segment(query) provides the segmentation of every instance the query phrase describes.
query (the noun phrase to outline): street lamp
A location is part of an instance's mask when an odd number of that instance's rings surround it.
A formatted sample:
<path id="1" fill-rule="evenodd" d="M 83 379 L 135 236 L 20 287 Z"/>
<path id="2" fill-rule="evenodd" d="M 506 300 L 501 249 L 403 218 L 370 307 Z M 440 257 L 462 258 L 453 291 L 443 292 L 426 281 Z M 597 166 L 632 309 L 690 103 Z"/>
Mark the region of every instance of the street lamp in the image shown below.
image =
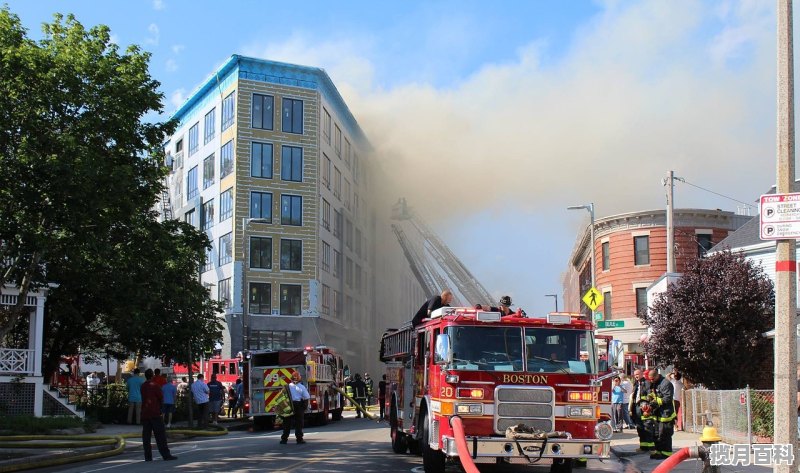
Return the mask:
<path id="1" fill-rule="evenodd" d="M 547 294 L 544 296 L 549 297 L 553 297 L 555 300 L 555 312 L 558 312 L 558 298 L 557 294 Z"/>
<path id="2" fill-rule="evenodd" d="M 247 276 L 247 270 L 249 266 L 249 240 L 246 235 L 247 226 L 251 223 L 271 223 L 270 219 L 246 217 L 242 219 L 242 242 L 243 250 L 242 273 L 242 351 L 249 349 L 249 324 L 247 307 L 249 302 L 249 292 L 246 280 Z"/>
<path id="3" fill-rule="evenodd" d="M 592 288 L 596 288 L 595 273 L 595 263 L 594 232 L 594 204 L 592 203 L 576 206 L 570 206 L 566 209 L 572 210 L 583 209 L 587 210 L 590 214 L 590 252 L 591 262 L 590 260 L 591 268 L 591 284 Z"/>

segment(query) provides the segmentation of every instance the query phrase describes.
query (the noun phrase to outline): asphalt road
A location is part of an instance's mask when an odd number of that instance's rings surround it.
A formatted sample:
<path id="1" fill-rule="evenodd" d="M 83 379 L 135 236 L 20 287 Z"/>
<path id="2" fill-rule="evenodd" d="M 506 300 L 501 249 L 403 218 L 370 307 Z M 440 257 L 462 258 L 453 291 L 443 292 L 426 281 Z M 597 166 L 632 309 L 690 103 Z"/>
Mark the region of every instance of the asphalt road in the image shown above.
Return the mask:
<path id="1" fill-rule="evenodd" d="M 246 432 L 232 432 L 227 436 L 170 442 L 171 453 L 179 458 L 175 461 L 164 462 L 156 450 L 153 462 L 144 462 L 140 442 L 130 438 L 128 450 L 120 456 L 39 470 L 49 472 L 88 473 L 145 472 L 150 473 L 166 471 L 195 472 L 302 472 L 393 473 L 423 472 L 421 457 L 408 454 L 398 455 L 392 452 L 387 423 L 379 424 L 374 421 L 346 417 L 342 421 L 330 423 L 326 426 L 314 426 L 305 428 L 305 445 L 296 444 L 292 435 L 287 445 L 280 445 L 280 431 L 252 433 Z M 549 473 L 549 464 L 531 466 L 481 466 L 481 472 L 509 472 L 520 471 L 540 473 Z M 615 460 L 590 462 L 585 472 L 623 472 L 623 465 Z M 456 465 L 448 467 L 448 472 L 463 471 Z"/>

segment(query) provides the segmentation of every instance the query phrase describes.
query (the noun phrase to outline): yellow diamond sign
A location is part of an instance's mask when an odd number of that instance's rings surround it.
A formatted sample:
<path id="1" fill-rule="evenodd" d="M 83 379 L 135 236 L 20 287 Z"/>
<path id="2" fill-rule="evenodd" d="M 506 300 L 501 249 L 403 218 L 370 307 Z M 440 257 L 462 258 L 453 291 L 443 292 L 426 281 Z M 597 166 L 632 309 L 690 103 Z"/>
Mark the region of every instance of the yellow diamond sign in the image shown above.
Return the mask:
<path id="1" fill-rule="evenodd" d="M 595 287 L 591 287 L 583 297 L 582 299 L 587 306 L 593 311 L 602 304 L 604 299 L 602 294 Z"/>

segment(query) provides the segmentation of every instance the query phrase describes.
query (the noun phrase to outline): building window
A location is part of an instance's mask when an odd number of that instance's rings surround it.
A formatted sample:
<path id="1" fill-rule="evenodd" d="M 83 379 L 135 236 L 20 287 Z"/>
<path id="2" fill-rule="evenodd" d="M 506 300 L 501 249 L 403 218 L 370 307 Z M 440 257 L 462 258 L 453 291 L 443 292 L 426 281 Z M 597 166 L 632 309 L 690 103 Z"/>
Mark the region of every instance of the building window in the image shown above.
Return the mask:
<path id="1" fill-rule="evenodd" d="M 213 269 L 213 242 L 212 247 L 206 249 L 206 253 L 204 262 L 201 268 L 201 272 L 205 272 L 209 271 Z"/>
<path id="2" fill-rule="evenodd" d="M 341 199 L 341 173 L 338 168 L 334 166 L 334 180 L 333 184 L 334 188 L 333 191 L 334 195 L 337 199 Z"/>
<path id="3" fill-rule="evenodd" d="M 220 177 L 221 179 L 230 174 L 233 170 L 233 140 L 226 142 L 221 148 L 220 155 Z"/>
<path id="4" fill-rule="evenodd" d="M 340 127 L 337 125 L 335 125 L 334 146 L 335 151 L 337 155 L 337 156 L 341 157 L 341 153 L 342 135 Z"/>
<path id="5" fill-rule="evenodd" d="M 333 314 L 335 318 L 341 318 L 341 295 L 339 291 L 334 290 L 333 293 L 332 306 L 333 304 Z"/>
<path id="6" fill-rule="evenodd" d="M 269 130 L 273 130 L 274 102 L 274 97 L 267 95 L 253 94 L 252 109 L 252 128 Z"/>
<path id="7" fill-rule="evenodd" d="M 261 178 L 273 178 L 273 145 L 268 143 L 263 143 L 253 142 L 251 145 L 251 176 Z"/>
<path id="8" fill-rule="evenodd" d="M 345 137 L 344 144 L 345 142 L 344 151 L 344 159 L 347 167 L 350 168 L 351 164 L 351 145 L 348 139 L 346 138 Z"/>
<path id="9" fill-rule="evenodd" d="M 250 218 L 262 218 L 268 220 L 271 224 L 272 214 L 272 194 L 264 192 L 251 192 L 250 205 Z"/>
<path id="10" fill-rule="evenodd" d="M 353 250 L 353 242 L 354 238 L 352 222 L 347 218 L 345 228 L 345 235 L 346 245 L 348 249 Z"/>
<path id="11" fill-rule="evenodd" d="M 643 316 L 647 314 L 648 307 L 647 300 L 647 287 L 635 288 L 636 304 L 636 312 L 637 316 Z"/>
<path id="12" fill-rule="evenodd" d="M 224 308 L 230 308 L 232 299 L 231 285 L 231 281 L 230 277 L 225 279 L 219 280 L 218 285 L 218 300 L 222 303 Z"/>
<path id="13" fill-rule="evenodd" d="M 271 284 L 267 283 L 250 283 L 249 312 L 252 314 L 271 314 Z"/>
<path id="14" fill-rule="evenodd" d="M 280 264 L 281 270 L 300 271 L 302 270 L 302 240 L 281 239 L 280 258 Z"/>
<path id="15" fill-rule="evenodd" d="M 611 291 L 602 293 L 604 297 L 603 304 L 603 313 L 605 319 L 612 319 L 612 295 Z"/>
<path id="16" fill-rule="evenodd" d="M 609 242 L 603 242 L 601 246 L 602 248 L 602 269 L 607 272 L 610 268 Z"/>
<path id="17" fill-rule="evenodd" d="M 348 257 L 346 258 L 345 275 L 345 281 L 348 287 L 353 287 L 353 261 Z"/>
<path id="18" fill-rule="evenodd" d="M 362 234 L 360 229 L 356 228 L 355 231 L 355 253 L 359 256 L 361 256 L 362 250 Z"/>
<path id="19" fill-rule="evenodd" d="M 359 181 L 360 174 L 359 157 L 356 153 L 353 156 L 353 178 L 356 183 Z"/>
<path id="20" fill-rule="evenodd" d="M 323 106 L 323 136 L 327 144 L 331 144 L 331 116 L 327 110 Z"/>
<path id="21" fill-rule="evenodd" d="M 251 268 L 264 269 L 271 269 L 272 265 L 271 261 L 272 257 L 272 239 L 267 237 L 250 237 L 250 252 L 249 263 Z"/>
<path id="22" fill-rule="evenodd" d="M 342 255 L 339 251 L 334 249 L 333 252 L 334 256 L 333 263 L 333 276 L 341 280 L 342 264 Z"/>
<path id="23" fill-rule="evenodd" d="M 205 189 L 213 185 L 214 181 L 214 167 L 215 162 L 214 158 L 214 154 L 212 154 L 203 160 L 203 188 Z"/>
<path id="24" fill-rule="evenodd" d="M 196 152 L 198 151 L 199 147 L 199 121 L 190 128 L 189 133 L 188 156 L 192 156 Z"/>
<path id="25" fill-rule="evenodd" d="M 696 240 L 698 244 L 698 252 L 697 254 L 698 258 L 702 258 L 706 256 L 707 252 L 710 250 L 713 245 L 712 240 L 712 234 L 696 234 Z"/>
<path id="26" fill-rule="evenodd" d="M 298 99 L 282 98 L 282 131 L 290 133 L 303 134 L 303 101 Z"/>
<path id="27" fill-rule="evenodd" d="M 301 315 L 301 286 L 297 285 L 281 284 L 280 311 L 282 315 Z"/>
<path id="28" fill-rule="evenodd" d="M 206 144 L 214 138 L 215 134 L 215 107 L 205 115 L 204 124 L 204 144 Z"/>
<path id="29" fill-rule="evenodd" d="M 322 166 L 323 164 L 322 173 L 322 185 L 329 189 L 330 189 L 331 167 L 331 163 L 330 159 L 323 152 L 323 161 Z"/>
<path id="30" fill-rule="evenodd" d="M 362 290 L 361 289 L 362 273 L 362 269 L 360 265 L 356 264 L 355 265 L 354 281 L 355 289 L 358 291 Z"/>
<path id="31" fill-rule="evenodd" d="M 344 205 L 348 210 L 351 209 L 351 201 L 350 197 L 351 195 L 351 191 L 350 182 L 346 179 L 344 179 L 344 196 L 343 194 L 344 201 Z"/>
<path id="32" fill-rule="evenodd" d="M 340 211 L 334 209 L 334 226 L 333 233 L 334 237 L 341 238 L 343 217 Z"/>
<path id="33" fill-rule="evenodd" d="M 302 196 L 286 195 L 281 195 L 281 225 L 289 225 L 302 226 Z"/>
<path id="34" fill-rule="evenodd" d="M 322 213 L 321 217 L 322 221 L 322 227 L 329 231 L 330 231 L 330 214 L 331 208 L 330 204 L 327 200 L 323 198 L 322 201 Z"/>
<path id="35" fill-rule="evenodd" d="M 187 185 L 187 199 L 191 199 L 195 198 L 199 194 L 198 183 L 198 179 L 197 172 L 198 174 L 197 166 L 195 166 L 189 170 L 186 183 Z"/>
<path id="36" fill-rule="evenodd" d="M 323 241 L 322 242 L 321 268 L 323 271 L 330 272 L 330 257 L 331 247 L 327 242 Z"/>
<path id="37" fill-rule="evenodd" d="M 223 99 L 222 108 L 222 115 L 221 130 L 223 131 L 230 127 L 234 123 L 235 111 L 235 92 L 233 92 Z"/>
<path id="38" fill-rule="evenodd" d="M 232 188 L 227 189 L 227 190 L 220 194 L 220 216 L 219 221 L 221 222 L 226 220 L 232 217 L 233 204 L 232 197 Z"/>
<path id="39" fill-rule="evenodd" d="M 330 314 L 330 301 L 331 291 L 329 286 L 322 284 L 322 304 L 321 313 L 326 314 Z"/>
<path id="40" fill-rule="evenodd" d="M 233 251 L 232 238 L 232 233 L 228 233 L 219 238 L 219 243 L 218 247 L 219 251 L 219 266 L 221 266 L 230 263 L 232 260 Z"/>
<path id="41" fill-rule="evenodd" d="M 287 146 L 282 146 L 281 149 L 282 153 L 281 166 L 281 179 L 287 181 L 302 182 L 303 164 L 303 149 L 299 147 Z"/>
<path id="42" fill-rule="evenodd" d="M 254 330 L 251 333 L 249 348 L 259 350 L 278 350 L 288 348 L 294 348 L 300 345 L 300 338 L 301 332 L 295 331 L 276 331 Z"/>
<path id="43" fill-rule="evenodd" d="M 634 237 L 634 251 L 635 265 L 647 265 L 650 263 L 649 254 L 649 236 L 645 235 L 646 236 L 638 236 Z"/>
<path id="44" fill-rule="evenodd" d="M 208 230 L 213 226 L 214 222 L 214 207 L 213 198 L 203 204 L 203 219 L 202 230 Z"/>
<path id="45" fill-rule="evenodd" d="M 183 139 L 181 139 L 177 141 L 175 147 L 175 152 L 176 154 L 180 154 L 183 150 Z"/>
<path id="46" fill-rule="evenodd" d="M 194 209 L 187 211 L 184 216 L 184 221 L 189 224 L 195 227 L 196 227 L 197 224 L 196 219 L 196 213 Z"/>

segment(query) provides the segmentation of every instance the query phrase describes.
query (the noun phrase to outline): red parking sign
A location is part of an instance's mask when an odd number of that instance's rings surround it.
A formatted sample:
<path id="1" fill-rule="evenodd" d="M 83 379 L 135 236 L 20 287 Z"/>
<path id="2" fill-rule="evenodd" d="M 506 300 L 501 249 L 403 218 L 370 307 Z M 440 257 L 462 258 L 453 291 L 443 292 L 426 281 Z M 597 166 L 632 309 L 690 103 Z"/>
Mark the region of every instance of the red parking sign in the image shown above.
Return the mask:
<path id="1" fill-rule="evenodd" d="M 741 405 L 745 405 L 746 403 L 746 395 L 743 391 L 742 393 L 740 393 L 739 401 Z"/>

